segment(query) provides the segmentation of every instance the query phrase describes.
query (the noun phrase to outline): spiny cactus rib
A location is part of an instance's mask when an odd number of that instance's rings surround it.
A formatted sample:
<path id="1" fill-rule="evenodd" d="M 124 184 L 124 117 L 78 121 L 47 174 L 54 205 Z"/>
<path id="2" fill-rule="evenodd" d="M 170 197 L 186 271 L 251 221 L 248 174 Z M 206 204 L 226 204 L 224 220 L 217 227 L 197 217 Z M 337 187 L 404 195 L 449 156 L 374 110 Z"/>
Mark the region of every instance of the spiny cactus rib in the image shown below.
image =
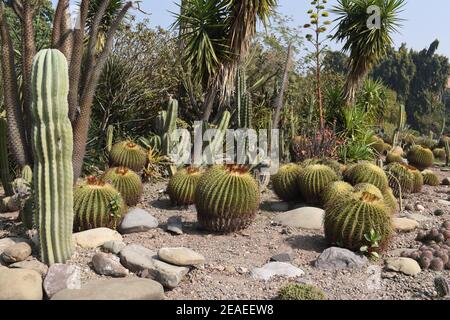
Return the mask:
<path id="1" fill-rule="evenodd" d="M 72 126 L 68 117 L 68 103 L 67 98 L 69 86 L 68 68 L 65 56 L 59 50 L 42 50 L 35 58 L 32 70 L 32 102 L 33 150 L 35 159 L 33 177 L 36 211 L 35 219 L 39 234 L 41 258 L 43 262 L 49 264 L 64 263 L 71 258 L 74 249 L 72 237 L 73 217 L 73 170 L 72 166 L 73 138 Z"/>
<path id="2" fill-rule="evenodd" d="M 139 172 L 143 169 L 146 163 L 147 159 L 147 155 L 144 149 L 138 145 L 133 142 L 129 141 L 126 141 L 115 144 L 112 148 L 110 156 L 113 165 L 119 167 L 126 167 L 134 171 Z"/>
<path id="3" fill-rule="evenodd" d="M 433 151 L 433 153 L 435 158 L 440 160 L 445 161 L 446 151 L 445 153 L 445 148 L 435 148 Z"/>
<path id="4" fill-rule="evenodd" d="M 332 201 L 337 198 L 341 198 L 346 196 L 352 193 L 353 192 L 353 188 L 349 183 L 341 181 L 338 181 L 334 182 L 326 188 L 322 195 L 322 203 L 326 205 L 327 201 Z"/>
<path id="5" fill-rule="evenodd" d="M 301 197 L 300 193 L 300 189 L 298 185 L 298 180 L 300 175 L 302 171 L 301 167 L 295 164 L 288 164 L 283 166 L 279 169 L 278 173 L 272 176 L 272 182 L 274 191 L 279 198 L 285 201 L 290 201 L 299 200 Z"/>
<path id="6" fill-rule="evenodd" d="M 111 185 L 93 177 L 89 177 L 86 181 L 76 187 L 74 194 L 74 210 L 75 214 L 74 229 L 76 231 L 80 231 L 103 227 L 115 229 L 122 216 L 125 212 L 126 208 L 125 202 L 118 191 Z"/>
<path id="7" fill-rule="evenodd" d="M 22 170 L 21 175 L 22 179 L 23 179 L 29 183 L 32 183 L 33 174 L 32 170 L 30 166 L 25 166 Z"/>
<path id="8" fill-rule="evenodd" d="M 400 192 L 403 194 L 410 193 L 413 191 L 415 178 L 413 173 L 404 165 L 397 163 L 393 163 L 388 166 L 386 171 L 389 181 L 389 187 L 393 189 L 395 197 L 400 197 Z"/>
<path id="9" fill-rule="evenodd" d="M 386 147 L 385 142 L 380 137 L 376 136 L 372 136 L 369 140 L 370 145 L 371 143 L 371 148 L 375 150 L 378 154 L 382 154 L 387 150 Z"/>
<path id="10" fill-rule="evenodd" d="M 364 237 L 369 234 L 373 230 L 382 237 L 379 243 L 381 251 L 386 248 L 393 233 L 392 221 L 390 211 L 387 207 L 384 201 L 364 192 L 354 192 L 351 196 L 328 202 L 325 211 L 325 215 L 324 224 L 326 237 L 329 243 L 334 245 L 337 244 L 350 250 L 359 251 L 363 245 L 370 245 Z"/>
<path id="11" fill-rule="evenodd" d="M 259 208 L 260 200 L 260 193 L 258 183 L 245 168 L 237 166 L 215 166 L 208 170 L 201 179 L 198 185 L 195 196 L 195 202 L 197 210 L 198 221 L 202 227 L 209 231 L 223 233 L 228 233 L 238 231 L 249 226 L 253 220 Z"/>
<path id="12" fill-rule="evenodd" d="M 429 170 L 424 170 L 422 173 L 425 185 L 434 186 L 438 186 L 440 185 L 440 181 L 439 178 L 433 171 Z"/>
<path id="13" fill-rule="evenodd" d="M 392 213 L 395 213 L 399 211 L 399 203 L 393 192 L 393 191 L 390 187 L 383 192 L 383 197 L 387 206 L 391 209 Z"/>
<path id="14" fill-rule="evenodd" d="M 412 193 L 419 193 L 422 191 L 424 183 L 424 179 L 420 171 L 413 168 L 409 168 L 412 173 L 414 177 Z"/>
<path id="15" fill-rule="evenodd" d="M 2 184 L 6 196 L 13 196 L 13 189 L 11 185 L 12 180 L 10 174 L 10 168 L 8 158 L 8 149 L 7 142 L 8 144 L 7 129 L 7 123 L 6 119 L 0 116 L 0 180 Z"/>
<path id="16" fill-rule="evenodd" d="M 344 180 L 354 185 L 362 183 L 369 183 L 374 185 L 383 192 L 388 186 L 388 179 L 384 171 L 380 168 L 374 164 L 366 162 L 362 162 L 354 165 L 348 168 L 344 173 Z"/>
<path id="17" fill-rule="evenodd" d="M 198 184 L 202 175 L 201 169 L 192 167 L 190 168 L 180 170 L 173 176 L 171 178 L 168 185 L 167 192 L 173 204 L 181 206 L 186 205 L 190 205 L 195 203 L 195 192 Z"/>
<path id="18" fill-rule="evenodd" d="M 395 152 L 388 152 L 387 156 L 386 157 L 386 163 L 389 164 L 396 162 L 399 163 L 404 163 L 404 161 L 403 157 L 399 154 Z"/>
<path id="19" fill-rule="evenodd" d="M 432 166 L 434 162 L 434 156 L 432 151 L 419 145 L 415 145 L 417 146 L 412 147 L 410 151 L 408 152 L 408 156 L 407 158 L 410 164 L 420 170 L 424 170 Z"/>
<path id="20" fill-rule="evenodd" d="M 311 204 L 317 204 L 321 202 L 321 198 L 322 194 L 329 185 L 333 182 L 339 180 L 338 176 L 332 169 L 327 166 L 323 165 L 313 165 L 307 167 L 303 169 L 299 177 L 299 185 L 302 196 L 304 200 Z"/>
<path id="21" fill-rule="evenodd" d="M 138 204 L 141 198 L 143 190 L 143 185 L 140 177 L 136 173 L 129 169 L 124 167 L 120 167 L 116 168 L 112 168 L 105 173 L 103 180 L 109 183 L 119 191 L 128 206 L 134 206 Z"/>
<path id="22" fill-rule="evenodd" d="M 362 183 L 355 186 L 354 189 L 355 192 L 360 192 L 369 194 L 373 196 L 379 200 L 383 200 L 385 198 L 384 197 L 381 191 L 375 186 L 369 183 Z"/>
<path id="23" fill-rule="evenodd" d="M 315 165 L 318 164 L 327 166 L 334 170 L 336 174 L 340 177 L 342 177 L 343 168 L 342 164 L 335 160 L 325 159 L 307 159 L 300 164 L 304 168 L 311 165 Z"/>
<path id="24" fill-rule="evenodd" d="M 110 125 L 109 125 L 107 129 L 106 140 L 106 151 L 110 154 L 113 146 L 114 134 L 114 126 Z"/>

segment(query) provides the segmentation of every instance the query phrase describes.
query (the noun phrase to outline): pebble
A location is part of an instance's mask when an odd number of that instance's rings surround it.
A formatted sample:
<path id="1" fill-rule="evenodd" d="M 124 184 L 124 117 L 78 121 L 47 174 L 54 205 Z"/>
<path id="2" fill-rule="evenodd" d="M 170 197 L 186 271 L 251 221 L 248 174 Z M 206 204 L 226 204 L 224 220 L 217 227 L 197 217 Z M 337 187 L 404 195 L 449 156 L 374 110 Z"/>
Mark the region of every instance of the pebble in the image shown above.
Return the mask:
<path id="1" fill-rule="evenodd" d="M 2 254 L 1 257 L 2 260 L 7 263 L 11 263 L 20 262 L 26 260 L 32 253 L 32 249 L 29 244 L 25 242 L 20 242 L 22 243 L 17 243 L 5 249 Z"/>
<path id="2" fill-rule="evenodd" d="M 111 254 L 102 253 L 98 253 L 93 256 L 92 260 L 92 264 L 94 269 L 97 273 L 101 275 L 120 278 L 122 277 L 126 277 L 129 273 L 127 269 L 121 265 L 120 260 L 118 257 Z"/>
<path id="3" fill-rule="evenodd" d="M 283 213 L 277 215 L 274 219 L 274 221 L 286 227 L 299 228 L 303 229 L 318 230 L 323 230 L 323 221 L 325 213 L 323 209 L 311 207 L 303 207 Z"/>
<path id="4" fill-rule="evenodd" d="M 294 278 L 302 276 L 305 274 L 304 271 L 296 267 L 291 264 L 282 262 L 271 262 L 260 268 L 256 268 L 252 270 L 251 274 L 254 279 L 268 281 L 272 278 L 278 276 L 289 278 Z"/>
<path id="5" fill-rule="evenodd" d="M 149 230 L 157 228 L 159 224 L 157 219 L 145 210 L 138 208 L 134 208 L 125 215 L 120 224 L 118 229 L 121 234 L 127 234 L 145 232 L 149 231 Z"/>
<path id="6" fill-rule="evenodd" d="M 351 251 L 343 248 L 332 247 L 325 250 L 319 257 L 315 262 L 315 266 L 320 269 L 335 270 L 350 268 L 359 268 L 364 266 L 368 263 L 368 259 L 364 256 L 358 255 Z"/>
<path id="7" fill-rule="evenodd" d="M 81 273 L 79 268 L 75 266 L 64 264 L 55 264 L 49 267 L 49 268 L 43 284 L 44 290 L 48 297 L 50 298 L 58 292 L 65 289 L 81 289 Z"/>
<path id="8" fill-rule="evenodd" d="M 102 250 L 108 253 L 112 253 L 118 255 L 122 249 L 123 249 L 127 246 L 126 245 L 124 242 L 120 241 L 108 241 L 102 245 Z"/>
<path id="9" fill-rule="evenodd" d="M 87 249 L 94 249 L 103 245 L 109 241 L 123 241 L 122 236 L 116 231 L 111 229 L 105 228 L 96 228 L 98 229 L 93 229 L 73 234 L 73 237 L 76 244 L 81 247 Z"/>
<path id="10" fill-rule="evenodd" d="M 158 251 L 158 255 L 159 259 L 165 262 L 179 266 L 192 266 L 204 264 L 206 260 L 204 256 L 188 248 L 179 247 L 177 248 L 162 248 Z"/>
<path id="11" fill-rule="evenodd" d="M 166 229 L 167 231 L 172 233 L 176 235 L 182 235 L 183 233 L 183 227 L 182 218 L 178 216 L 173 216 L 168 219 Z"/>
<path id="12" fill-rule="evenodd" d="M 395 230 L 399 232 L 409 232 L 413 231 L 419 227 L 419 223 L 416 221 L 411 219 L 405 218 L 393 218 L 393 225 Z"/>
<path id="13" fill-rule="evenodd" d="M 411 276 L 415 276 L 421 272 L 421 269 L 419 265 L 415 260 L 408 258 L 403 257 L 399 257 L 397 258 L 390 258 L 386 260 L 386 269 L 391 271 L 400 272 L 407 275 Z"/>

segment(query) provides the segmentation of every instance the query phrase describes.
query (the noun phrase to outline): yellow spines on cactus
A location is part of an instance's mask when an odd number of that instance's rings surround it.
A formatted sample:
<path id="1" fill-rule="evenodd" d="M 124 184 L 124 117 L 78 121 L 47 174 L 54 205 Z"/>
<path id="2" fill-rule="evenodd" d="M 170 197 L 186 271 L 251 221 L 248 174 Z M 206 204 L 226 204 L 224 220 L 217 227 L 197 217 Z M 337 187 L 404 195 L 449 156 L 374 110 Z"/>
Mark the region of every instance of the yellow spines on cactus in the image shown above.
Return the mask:
<path id="1" fill-rule="evenodd" d="M 74 227 L 74 231 L 80 231 L 103 227 L 115 229 L 126 209 L 126 204 L 119 192 L 111 185 L 95 177 L 88 177 L 86 181 L 76 187 L 74 194 L 74 210 L 75 214 Z"/>
<path id="2" fill-rule="evenodd" d="M 359 251 L 363 246 L 370 245 L 365 236 L 370 234 L 372 230 L 382 238 L 379 242 L 381 251 L 386 248 L 393 233 L 393 227 L 392 223 L 391 212 L 385 203 L 384 199 L 379 199 L 378 197 L 366 192 L 354 192 L 348 197 L 328 202 L 325 211 L 324 225 L 326 240 L 333 245 L 338 245 L 354 251 Z"/>
<path id="3" fill-rule="evenodd" d="M 307 167 L 311 165 L 316 165 L 318 164 L 327 166 L 334 170 L 336 174 L 340 177 L 341 177 L 344 170 L 344 166 L 342 164 L 335 160 L 329 159 L 307 159 L 300 164 L 303 168 Z"/>
<path id="4" fill-rule="evenodd" d="M 433 151 L 434 156 L 437 160 L 438 159 L 442 161 L 445 161 L 446 155 L 446 153 L 445 148 L 435 148 Z"/>
<path id="5" fill-rule="evenodd" d="M 390 187 L 383 192 L 383 197 L 385 202 L 387 206 L 391 209 L 392 213 L 395 213 L 399 211 L 399 204 L 397 199 L 394 194 L 393 190 Z"/>
<path id="6" fill-rule="evenodd" d="M 396 197 L 400 197 L 400 194 L 404 194 L 411 193 L 414 187 L 414 180 L 415 182 L 414 174 L 404 165 L 397 163 L 392 163 L 387 167 L 386 172 L 388 177 L 389 183 L 390 188 L 392 188 Z"/>
<path id="7" fill-rule="evenodd" d="M 372 149 L 374 149 L 377 153 L 382 154 L 387 150 L 387 145 L 386 147 L 384 140 L 379 137 L 375 135 L 369 139 L 369 143 L 370 143 Z"/>
<path id="8" fill-rule="evenodd" d="M 28 183 L 32 183 L 33 172 L 32 171 L 31 167 L 27 165 L 22 170 L 21 174 L 21 178 L 28 182 Z"/>
<path id="9" fill-rule="evenodd" d="M 355 186 L 354 189 L 355 192 L 362 192 L 370 194 L 377 198 L 381 200 L 385 198 L 384 197 L 382 193 L 379 188 L 378 188 L 372 184 L 368 183 L 362 183 Z"/>
<path id="10" fill-rule="evenodd" d="M 434 156 L 432 151 L 419 145 L 414 145 L 408 153 L 407 158 L 410 164 L 420 170 L 424 170 L 432 166 L 434 162 Z"/>
<path id="11" fill-rule="evenodd" d="M 316 204 L 320 203 L 322 194 L 329 185 L 333 182 L 339 180 L 338 175 L 329 167 L 325 165 L 312 165 L 303 169 L 299 177 L 298 181 L 302 197 L 307 203 Z"/>
<path id="12" fill-rule="evenodd" d="M 105 173 L 103 179 L 108 182 L 119 191 L 128 206 L 134 206 L 139 203 L 142 195 L 143 189 L 143 185 L 140 177 L 135 172 L 130 169 L 123 167 L 119 167 L 115 168 L 112 168 Z"/>
<path id="13" fill-rule="evenodd" d="M 325 204 L 329 201 L 332 201 L 337 198 L 341 198 L 344 197 L 352 192 L 353 192 L 353 188 L 349 183 L 342 181 L 335 181 L 326 188 L 322 194 L 322 203 Z"/>
<path id="14" fill-rule="evenodd" d="M 139 172 L 143 169 L 145 165 L 147 160 L 147 156 L 146 152 L 142 147 L 131 141 L 124 141 L 114 145 L 111 150 L 110 157 L 111 161 L 114 166 L 121 167 L 126 167 L 134 171 Z"/>
<path id="15" fill-rule="evenodd" d="M 383 192 L 388 186 L 388 179 L 383 169 L 374 164 L 367 162 L 363 162 L 350 166 L 344 173 L 344 180 L 354 185 L 362 183 L 369 183 L 374 185 Z"/>
<path id="16" fill-rule="evenodd" d="M 386 163 L 388 164 L 396 162 L 399 163 L 404 163 L 404 160 L 400 153 L 392 152 L 388 152 L 386 158 Z"/>
<path id="17" fill-rule="evenodd" d="M 291 163 L 292 164 L 283 165 L 275 175 L 271 178 L 274 191 L 279 198 L 285 201 L 290 201 L 297 200 L 301 198 L 300 191 L 298 184 L 298 179 L 302 169 L 299 165 Z"/>
<path id="18" fill-rule="evenodd" d="M 410 171 L 413 175 L 414 177 L 413 184 L 412 193 L 420 193 L 422 190 L 424 183 L 424 179 L 422 173 L 418 170 L 411 166 L 408 166 Z"/>
<path id="19" fill-rule="evenodd" d="M 424 183 L 425 185 L 434 186 L 438 186 L 440 185 L 440 181 L 438 176 L 431 170 L 425 170 L 422 172 L 423 180 L 424 178 Z"/>
<path id="20" fill-rule="evenodd" d="M 238 231 L 249 226 L 255 217 L 258 211 L 260 202 L 260 190 L 257 182 L 248 171 L 245 167 L 234 165 L 229 165 L 225 166 L 214 166 L 204 173 L 197 187 L 195 197 L 195 202 L 199 224 L 206 230 L 221 233 L 228 233 Z"/>
<path id="21" fill-rule="evenodd" d="M 202 175 L 202 171 L 200 168 L 191 167 L 179 170 L 176 174 L 172 176 L 170 180 L 168 185 L 167 192 L 171 200 L 174 205 L 190 205 L 195 203 L 195 192 L 198 184 Z"/>

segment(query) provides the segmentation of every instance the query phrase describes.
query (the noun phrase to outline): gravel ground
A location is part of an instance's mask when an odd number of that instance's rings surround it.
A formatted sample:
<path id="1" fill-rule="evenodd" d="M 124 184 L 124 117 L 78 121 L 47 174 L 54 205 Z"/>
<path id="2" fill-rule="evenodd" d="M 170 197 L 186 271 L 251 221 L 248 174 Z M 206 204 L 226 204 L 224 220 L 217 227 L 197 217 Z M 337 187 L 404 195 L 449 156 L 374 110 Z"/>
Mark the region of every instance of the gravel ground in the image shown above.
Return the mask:
<path id="1" fill-rule="evenodd" d="M 383 260 L 372 262 L 370 267 L 359 270 L 324 271 L 313 268 L 313 263 L 327 246 L 322 232 L 312 232 L 287 228 L 273 224 L 272 219 L 278 212 L 270 212 L 270 204 L 279 201 L 271 191 L 264 193 L 260 214 L 252 225 L 244 231 L 234 235 L 211 235 L 196 229 L 195 207 L 172 209 L 166 196 L 159 191 L 165 190 L 166 182 L 145 186 L 145 195 L 140 207 L 146 209 L 160 221 L 160 228 L 144 233 L 125 235 L 124 240 L 126 244 L 136 243 L 156 251 L 162 247 L 188 247 L 204 255 L 208 261 L 206 265 L 192 270 L 175 290 L 166 292 L 166 297 L 171 300 L 186 299 L 229 299 L 233 300 L 252 299 L 274 299 L 280 287 L 294 281 L 310 283 L 316 285 L 325 291 L 329 299 L 343 300 L 386 299 L 419 299 L 426 300 L 431 299 L 435 296 L 433 280 L 440 273 L 425 271 L 414 277 L 383 271 Z M 426 208 L 420 214 L 429 218 L 429 221 L 421 222 L 420 228 L 428 228 L 439 225 L 444 221 L 450 219 L 450 207 L 438 204 L 436 200 L 446 200 L 450 194 L 450 188 L 445 186 L 435 187 L 425 187 L 421 194 L 409 195 L 404 204 L 413 206 L 418 202 Z M 252 279 L 250 271 L 267 263 L 274 254 L 290 252 L 294 257 L 292 264 L 305 271 L 305 275 L 295 280 L 277 279 L 267 282 Z M 89 262 L 96 251 L 78 249 L 70 263 L 82 267 L 82 282 L 101 278 L 90 269 Z M 416 232 L 404 234 L 397 234 L 390 246 L 386 256 L 399 256 L 402 248 L 419 248 L 419 243 L 415 241 Z M 0 237 L 23 235 L 20 227 L 15 222 L 16 214 L 0 215 Z M 184 234 L 179 236 L 171 235 L 163 230 L 168 218 L 177 215 L 182 217 Z M 437 217 L 432 213 L 439 208 L 445 211 L 445 216 Z M 450 175 L 436 170 L 442 178 Z M 449 277 L 449 271 L 445 271 L 445 276 Z"/>

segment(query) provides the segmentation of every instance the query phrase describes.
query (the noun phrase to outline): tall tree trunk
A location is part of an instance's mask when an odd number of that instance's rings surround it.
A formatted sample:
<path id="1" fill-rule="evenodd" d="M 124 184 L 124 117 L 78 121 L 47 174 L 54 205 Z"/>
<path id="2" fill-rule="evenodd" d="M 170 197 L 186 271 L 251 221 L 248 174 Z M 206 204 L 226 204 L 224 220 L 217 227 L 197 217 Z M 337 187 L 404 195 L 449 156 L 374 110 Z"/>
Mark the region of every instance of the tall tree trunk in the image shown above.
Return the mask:
<path id="1" fill-rule="evenodd" d="M 281 113 L 284 103 L 284 95 L 289 83 L 289 73 L 291 69 L 292 65 L 292 57 L 293 49 L 291 44 L 289 44 L 287 53 L 287 57 L 286 62 L 284 68 L 283 76 L 280 91 L 275 100 L 275 112 L 272 125 L 273 129 L 278 129 L 280 120 Z"/>

